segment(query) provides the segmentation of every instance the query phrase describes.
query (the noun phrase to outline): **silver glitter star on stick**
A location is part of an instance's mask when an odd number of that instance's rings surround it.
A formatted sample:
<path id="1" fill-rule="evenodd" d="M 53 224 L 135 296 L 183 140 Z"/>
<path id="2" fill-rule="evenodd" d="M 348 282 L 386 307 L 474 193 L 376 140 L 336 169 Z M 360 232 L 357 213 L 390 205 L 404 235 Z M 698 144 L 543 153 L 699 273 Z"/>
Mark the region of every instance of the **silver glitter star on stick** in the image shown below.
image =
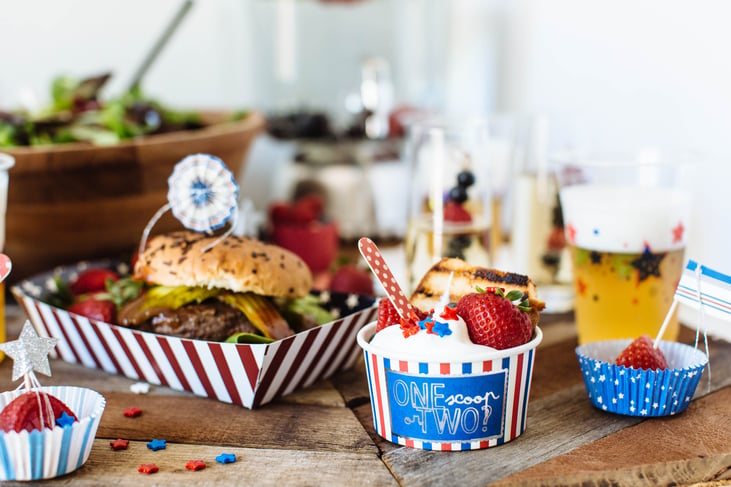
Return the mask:
<path id="1" fill-rule="evenodd" d="M 0 344 L 0 349 L 14 360 L 12 378 L 13 382 L 28 374 L 31 374 L 36 371 L 48 376 L 52 376 L 48 359 L 49 352 L 53 350 L 58 340 L 57 338 L 39 337 L 29 320 L 26 321 L 17 340 Z"/>

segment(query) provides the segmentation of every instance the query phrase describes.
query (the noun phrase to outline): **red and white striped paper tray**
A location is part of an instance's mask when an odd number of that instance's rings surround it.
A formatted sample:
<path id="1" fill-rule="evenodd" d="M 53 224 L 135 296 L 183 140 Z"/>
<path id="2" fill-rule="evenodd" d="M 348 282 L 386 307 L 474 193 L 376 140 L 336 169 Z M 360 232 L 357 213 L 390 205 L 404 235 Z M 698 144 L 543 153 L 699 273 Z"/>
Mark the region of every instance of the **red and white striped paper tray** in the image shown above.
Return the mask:
<path id="1" fill-rule="evenodd" d="M 337 320 L 270 344 L 236 344 L 187 339 L 146 332 L 85 318 L 49 304 L 43 299 L 54 286 L 53 275 L 67 279 L 87 266 L 112 266 L 110 260 L 91 263 L 83 262 L 71 267 L 60 268 L 24 281 L 12 287 L 12 293 L 40 335 L 58 338 L 58 343 L 52 355 L 70 363 L 74 363 L 158 385 L 251 408 L 255 408 L 353 365 L 361 352 L 355 340 L 357 333 L 364 325 L 375 319 L 377 311 L 372 298 L 351 295 L 342 300 L 336 310 L 345 309 Z M 331 296 L 321 295 L 322 300 L 330 300 Z M 348 313 L 348 306 L 356 311 Z"/>

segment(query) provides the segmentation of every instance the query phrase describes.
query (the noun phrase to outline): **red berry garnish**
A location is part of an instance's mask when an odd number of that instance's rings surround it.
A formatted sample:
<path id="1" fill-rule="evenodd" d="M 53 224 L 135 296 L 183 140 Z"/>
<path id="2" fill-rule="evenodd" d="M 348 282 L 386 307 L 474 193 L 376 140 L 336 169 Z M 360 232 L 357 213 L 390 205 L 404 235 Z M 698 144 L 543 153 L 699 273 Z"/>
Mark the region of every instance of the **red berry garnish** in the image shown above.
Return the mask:
<path id="1" fill-rule="evenodd" d="M 464 319 L 468 329 L 469 335 L 473 343 L 484 345 L 500 350 L 515 347 L 528 342 L 532 336 L 533 328 L 530 316 L 526 311 L 530 309 L 524 300 L 517 307 L 512 301 L 523 297 L 520 291 L 511 292 L 506 295 L 499 289 L 489 292 L 479 292 L 468 294 L 462 297 L 457 305 L 457 314 Z"/>
<path id="2" fill-rule="evenodd" d="M 470 214 L 463 206 L 458 203 L 454 201 L 447 201 L 444 206 L 444 220 L 448 222 L 466 223 L 472 221 L 472 218 Z"/>
<path id="3" fill-rule="evenodd" d="M 117 308 L 114 302 L 104 299 L 96 299 L 93 295 L 87 299 L 75 302 L 67 308 L 68 311 L 88 318 L 109 323 L 114 323 L 116 319 Z"/>
<path id="4" fill-rule="evenodd" d="M 618 365 L 637 369 L 652 370 L 664 369 L 668 368 L 665 356 L 659 348 L 655 348 L 651 339 L 648 335 L 643 335 L 637 338 L 620 353 L 614 362 Z"/>
<path id="5" fill-rule="evenodd" d="M 119 279 L 119 274 L 112 270 L 103 268 L 90 268 L 80 273 L 76 279 L 70 284 L 70 288 L 72 295 L 77 296 L 83 294 L 92 293 L 106 290 L 106 284 L 107 280 L 116 281 Z"/>

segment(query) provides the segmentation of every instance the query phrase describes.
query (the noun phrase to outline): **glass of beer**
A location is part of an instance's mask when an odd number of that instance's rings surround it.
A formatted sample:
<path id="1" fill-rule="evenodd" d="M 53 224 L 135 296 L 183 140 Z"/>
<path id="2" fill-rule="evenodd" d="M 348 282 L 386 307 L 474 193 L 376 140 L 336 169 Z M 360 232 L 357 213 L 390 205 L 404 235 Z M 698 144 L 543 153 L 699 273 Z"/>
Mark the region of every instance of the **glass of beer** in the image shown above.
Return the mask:
<path id="1" fill-rule="evenodd" d="M 438 117 L 420 120 L 411 125 L 404 156 L 410 166 L 409 220 L 405 242 L 407 285 L 409 292 L 413 291 L 424 274 L 431 266 L 443 257 L 461 258 L 472 265 L 487 266 L 489 262 L 488 246 L 491 219 L 490 202 L 490 182 L 488 176 L 488 126 L 482 118 L 454 119 Z"/>
<path id="2" fill-rule="evenodd" d="M 693 167 L 690 160 L 664 160 L 657 151 L 644 151 L 636 155 L 567 157 L 560 160 L 557 170 L 566 240 L 570 248 L 575 296 L 575 318 L 579 343 L 611 339 L 634 338 L 642 334 L 656 336 L 670 308 L 683 267 L 691 210 L 691 172 Z M 678 317 L 673 317 L 662 339 L 675 340 L 679 330 Z"/>
<path id="3" fill-rule="evenodd" d="M 7 199 L 9 180 L 8 170 L 14 165 L 15 161 L 13 157 L 7 154 L 0 153 L 0 252 L 4 249 L 5 237 L 5 218 L 7 203 Z M 4 282 L 0 282 L 0 342 L 6 342 L 5 312 L 5 289 Z M 0 361 L 4 358 L 4 354 L 0 351 Z"/>

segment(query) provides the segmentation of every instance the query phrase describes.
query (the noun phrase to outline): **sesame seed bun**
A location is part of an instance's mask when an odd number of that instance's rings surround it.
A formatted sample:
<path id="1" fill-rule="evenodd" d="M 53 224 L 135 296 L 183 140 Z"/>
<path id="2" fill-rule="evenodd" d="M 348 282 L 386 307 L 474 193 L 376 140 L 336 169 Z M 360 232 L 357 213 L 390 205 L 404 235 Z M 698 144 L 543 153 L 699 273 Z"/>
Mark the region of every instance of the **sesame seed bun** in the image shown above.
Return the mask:
<path id="1" fill-rule="evenodd" d="M 308 295 L 312 285 L 312 275 L 306 264 L 295 254 L 283 248 L 251 238 L 230 235 L 205 252 L 206 247 L 215 241 L 218 237 L 190 231 L 181 231 L 150 237 L 144 252 L 139 256 L 134 268 L 134 278 L 158 285 L 221 288 L 236 292 L 251 292 L 265 296 L 296 298 Z"/>

